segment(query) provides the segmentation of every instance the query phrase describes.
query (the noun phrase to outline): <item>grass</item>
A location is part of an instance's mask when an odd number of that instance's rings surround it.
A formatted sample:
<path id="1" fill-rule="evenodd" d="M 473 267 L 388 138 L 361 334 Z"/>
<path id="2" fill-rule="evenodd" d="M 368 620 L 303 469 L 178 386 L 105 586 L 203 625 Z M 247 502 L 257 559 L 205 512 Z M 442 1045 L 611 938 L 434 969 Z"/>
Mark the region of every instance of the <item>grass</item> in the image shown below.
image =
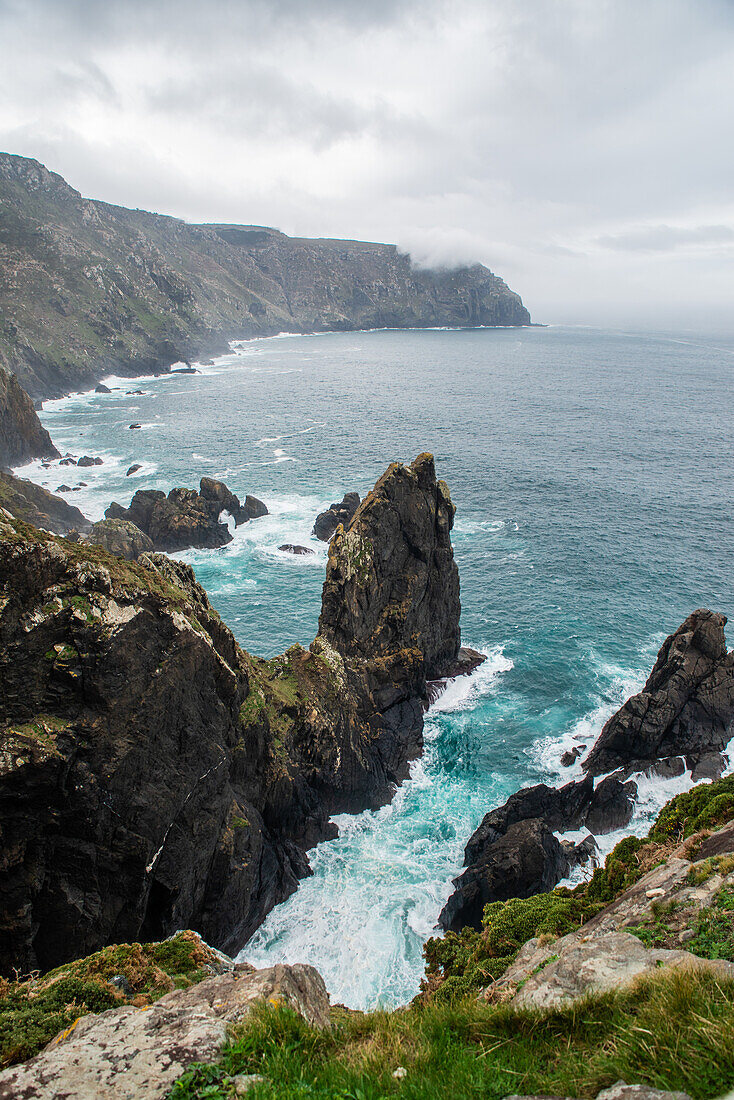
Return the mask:
<path id="1" fill-rule="evenodd" d="M 208 966 L 214 959 L 213 953 L 192 932 L 184 932 L 164 941 L 146 944 L 125 944 L 108 947 L 85 958 L 59 967 L 42 976 L 34 974 L 16 981 L 0 980 L 0 1066 L 7 1066 L 31 1057 L 59 1033 L 81 1016 L 91 1012 L 100 1012 L 120 1004 L 131 1003 L 140 1006 L 151 1003 L 172 989 L 189 987 L 208 975 Z M 125 978 L 129 991 L 127 995 L 109 983 L 118 974 Z"/>
<path id="2" fill-rule="evenodd" d="M 333 1028 L 318 1032 L 287 1008 L 258 1007 L 249 1023 L 237 1027 L 219 1065 L 190 1068 L 169 1093 L 170 1100 L 216 1099 L 233 1096 L 232 1075 L 257 1073 L 267 1079 L 251 1091 L 253 1099 L 306 1100 L 371 1100 L 398 1095 L 408 1100 L 460 1100 L 465 1097 L 499 1098 L 511 1093 L 589 1097 L 618 1080 L 688 1093 L 696 1100 L 723 1094 L 734 1085 L 734 984 L 699 971 L 659 972 L 624 993 L 610 994 L 547 1013 L 516 1011 L 507 1006 L 487 1006 L 468 1000 L 453 1004 L 433 1003 L 390 1013 L 336 1013 Z M 402 1079 L 392 1076 L 399 1066 L 407 1071 Z"/>

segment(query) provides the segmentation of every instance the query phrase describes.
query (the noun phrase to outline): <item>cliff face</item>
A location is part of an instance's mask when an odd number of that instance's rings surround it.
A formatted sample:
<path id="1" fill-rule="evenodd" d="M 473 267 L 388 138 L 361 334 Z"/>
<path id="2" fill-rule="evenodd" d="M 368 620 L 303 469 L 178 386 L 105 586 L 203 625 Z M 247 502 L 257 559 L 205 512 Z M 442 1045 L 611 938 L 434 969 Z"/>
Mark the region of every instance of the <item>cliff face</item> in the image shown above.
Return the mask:
<path id="1" fill-rule="evenodd" d="M 360 584 L 366 608 L 381 608 L 364 628 L 349 604 L 356 638 L 376 640 L 363 657 L 343 625 L 338 632 L 327 629 L 338 603 L 338 587 L 351 602 L 352 542 L 331 548 L 321 633 L 307 652 L 297 645 L 269 663 L 242 652 L 186 566 L 155 554 L 131 564 L 94 547 L 53 539 L 16 520 L 0 517 L 0 871 L 0 970 L 46 968 L 111 942 L 159 936 L 192 925 L 218 946 L 236 949 L 308 870 L 304 849 L 333 832 L 328 816 L 339 810 L 359 810 L 386 800 L 420 747 L 426 667 L 458 645 L 458 590 L 448 539 L 447 493 L 436 481 L 430 456 L 422 456 L 411 468 L 393 467 L 359 509 L 348 534 L 362 545 L 369 535 L 380 571 Z M 396 591 L 387 546 L 413 546 L 393 570 L 420 571 L 424 558 L 433 564 L 411 590 L 446 628 L 445 643 L 427 618 L 385 596 Z M 391 526 L 385 523 L 386 484 L 402 486 L 390 504 Z M 410 543 L 418 531 L 428 539 L 424 546 Z M 448 581 L 448 613 L 440 611 Z"/>
<path id="2" fill-rule="evenodd" d="M 84 199 L 60 177 L 33 160 L 0 153 L 0 365 L 16 372 L 25 388 L 35 397 L 51 396 L 82 387 L 110 370 L 130 373 L 166 368 L 176 359 L 225 349 L 228 339 L 290 331 L 445 325 L 523 325 L 531 320 L 518 295 L 481 264 L 450 271 L 417 270 L 395 246 L 362 242 L 289 238 L 276 230 L 257 227 L 190 225 L 176 219 Z"/>
<path id="3" fill-rule="evenodd" d="M 0 368 L 0 467 L 9 467 L 22 465 L 38 457 L 59 457 L 59 453 L 54 446 L 47 431 L 43 427 L 28 395 L 20 385 L 16 376 L 8 374 Z"/>

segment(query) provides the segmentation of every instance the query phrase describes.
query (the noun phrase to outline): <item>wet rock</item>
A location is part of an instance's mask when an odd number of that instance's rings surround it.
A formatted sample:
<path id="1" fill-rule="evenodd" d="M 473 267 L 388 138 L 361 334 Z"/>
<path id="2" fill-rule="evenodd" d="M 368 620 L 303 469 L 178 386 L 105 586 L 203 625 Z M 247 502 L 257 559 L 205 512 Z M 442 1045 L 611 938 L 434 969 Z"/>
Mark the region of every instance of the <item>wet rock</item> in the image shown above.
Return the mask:
<path id="1" fill-rule="evenodd" d="M 721 752 L 731 737 L 734 726 L 734 653 L 727 654 L 724 633 L 726 617 L 707 610 L 700 610 L 693 613 L 663 644 L 654 667 L 642 691 L 628 700 L 605 725 L 583 766 L 592 775 L 604 774 L 618 768 L 641 769 L 663 758 L 681 755 L 686 757 Z"/>
<path id="2" fill-rule="evenodd" d="M 283 544 L 278 547 L 279 551 L 298 556 L 314 555 L 315 551 L 312 549 L 301 545 L 293 544 Z"/>
<path id="3" fill-rule="evenodd" d="M 130 466 L 126 472 L 126 476 L 130 476 L 142 469 L 142 464 L 137 463 Z"/>
<path id="4" fill-rule="evenodd" d="M 65 466 L 65 467 L 77 465 L 77 461 L 74 457 L 70 456 L 66 456 L 59 461 L 59 466 Z"/>
<path id="5" fill-rule="evenodd" d="M 706 779 L 716 780 L 722 776 L 727 764 L 727 757 L 719 752 L 712 752 L 686 758 L 686 764 L 691 770 L 691 778 L 695 781 Z"/>
<path id="6" fill-rule="evenodd" d="M 67 493 L 72 491 L 72 487 L 64 483 L 64 484 L 58 486 L 56 491 L 60 493 Z"/>
<path id="7" fill-rule="evenodd" d="M 202 477 L 200 483 L 200 496 L 206 503 L 212 518 L 218 521 L 219 515 L 225 510 L 235 521 L 236 527 L 250 519 L 248 509 L 242 507 L 238 498 L 223 482 L 207 477 Z"/>
<path id="8" fill-rule="evenodd" d="M 260 500 L 256 497 L 249 494 L 246 495 L 243 507 L 245 508 L 250 519 L 260 518 L 269 514 L 267 506 Z"/>
<path id="9" fill-rule="evenodd" d="M 581 841 L 575 844 L 571 841 L 561 840 L 561 846 L 568 860 L 570 867 L 583 866 L 590 862 L 594 866 L 599 866 L 599 847 L 594 837 L 590 833 Z"/>
<path id="10" fill-rule="evenodd" d="M 219 522 L 219 501 L 202 496 L 194 490 L 179 488 L 171 490 L 167 497 L 161 490 L 137 490 L 128 509 L 123 508 L 114 501 L 105 511 L 105 518 L 127 520 L 141 530 L 152 542 L 156 550 L 171 552 L 193 547 L 204 548 L 218 548 L 230 542 L 232 538 L 227 525 Z"/>
<path id="11" fill-rule="evenodd" d="M 99 383 L 95 388 L 95 393 L 102 394 L 108 394 L 113 391 L 108 387 L 102 383 Z"/>
<path id="12" fill-rule="evenodd" d="M 86 455 L 82 455 L 77 462 L 77 467 L 88 467 L 102 465 L 104 461 L 98 457 L 93 457 Z"/>
<path id="13" fill-rule="evenodd" d="M 487 903 L 516 897 L 525 898 L 551 889 L 570 872 L 570 863 L 558 840 L 542 820 L 533 819 L 520 821 L 510 826 L 506 834 L 484 848 L 479 859 L 470 866 L 454 883 L 455 889 L 439 917 L 439 925 L 445 930 L 457 931 L 466 926 L 481 929 L 483 910 Z"/>
<path id="14" fill-rule="evenodd" d="M 106 519 L 101 521 L 94 523 L 85 537 L 85 541 L 91 544 L 100 546 L 109 552 L 127 560 L 137 560 L 141 554 L 153 551 L 154 547 L 152 540 L 132 522 L 121 519 Z"/>
<path id="15" fill-rule="evenodd" d="M 326 542 L 330 541 L 339 524 L 348 525 L 353 517 L 360 503 L 359 493 L 354 492 L 345 493 L 342 502 L 331 504 L 328 509 L 318 515 L 315 521 L 312 534 L 319 539 Z"/>
<path id="16" fill-rule="evenodd" d="M 684 759 L 680 756 L 663 758 L 646 768 L 644 774 L 649 777 L 654 777 L 667 779 L 679 777 L 684 774 L 686 767 Z"/>
<path id="17" fill-rule="evenodd" d="M 634 802 L 638 789 L 634 782 L 623 783 L 610 775 L 597 785 L 591 798 L 583 823 L 593 834 L 600 835 L 622 828 L 628 824 L 632 817 L 634 809 Z"/>
<path id="18" fill-rule="evenodd" d="M 314 1026 L 325 1027 L 329 1021 L 329 998 L 319 973 L 308 965 L 279 966 L 257 971 L 246 965 L 238 967 L 230 974 L 210 978 L 187 990 L 175 990 L 144 1009 L 126 1006 L 82 1018 L 33 1059 L 0 1073 L 0 1099 L 22 1096 L 28 1100 L 71 1095 L 77 1100 L 97 1100 L 101 1095 L 113 1100 L 131 1100 L 136 1097 L 163 1098 L 192 1062 L 216 1062 L 227 1039 L 227 1027 L 246 1019 L 256 1002 L 287 1004 Z"/>
<path id="19" fill-rule="evenodd" d="M 560 759 L 560 762 L 563 767 L 569 767 L 573 765 L 578 757 L 581 755 L 585 748 L 585 746 L 578 746 L 570 750 L 563 753 Z"/>
<path id="20" fill-rule="evenodd" d="M 139 389 L 138 390 L 128 391 L 126 391 L 126 395 L 131 396 L 139 396 L 144 395 L 144 391 L 143 391 Z"/>
<path id="21" fill-rule="evenodd" d="M 132 430 L 141 428 L 141 424 L 136 422 L 129 424 L 129 429 L 133 429 Z"/>

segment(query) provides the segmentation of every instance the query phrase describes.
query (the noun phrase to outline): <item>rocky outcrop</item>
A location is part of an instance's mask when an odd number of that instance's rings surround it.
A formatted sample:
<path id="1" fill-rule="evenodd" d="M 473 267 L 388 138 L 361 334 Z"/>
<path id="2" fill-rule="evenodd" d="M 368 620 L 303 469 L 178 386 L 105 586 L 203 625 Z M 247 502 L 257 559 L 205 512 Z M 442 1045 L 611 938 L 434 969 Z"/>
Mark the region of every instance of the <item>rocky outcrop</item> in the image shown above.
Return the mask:
<path id="1" fill-rule="evenodd" d="M 58 534 L 65 535 L 74 530 L 81 531 L 90 527 L 90 522 L 79 509 L 69 504 L 62 498 L 53 494 L 33 482 L 19 478 L 8 472 L 0 470 L 0 505 L 15 517 L 38 528 Z"/>
<path id="2" fill-rule="evenodd" d="M 320 974 L 309 965 L 277 966 L 263 970 L 234 965 L 231 973 L 204 980 L 190 989 L 177 990 L 144 1007 L 124 1006 L 81 1018 L 66 1031 L 61 1033 L 44 1051 L 26 1063 L 0 1072 L 0 1100 L 23 1096 L 27 1100 L 46 1100 L 50 1097 L 73 1097 L 77 1100 L 97 1100 L 101 1095 L 114 1100 L 132 1100 L 141 1096 L 149 1100 L 166 1097 L 173 1084 L 192 1063 L 217 1061 L 227 1041 L 227 1026 L 244 1021 L 257 1003 L 277 1003 L 288 1005 L 314 1026 L 325 1027 L 329 1021 L 329 998 Z"/>
<path id="3" fill-rule="evenodd" d="M 155 549 L 152 540 L 133 523 L 127 520 L 117 519 L 106 519 L 93 524 L 89 530 L 84 536 L 84 541 L 91 545 L 98 545 L 110 553 L 131 561 L 136 560 L 144 553 L 151 552 Z"/>
<path id="4" fill-rule="evenodd" d="M 168 370 L 173 362 L 226 351 L 230 340 L 286 332 L 305 332 L 392 327 L 506 325 L 527 325 L 531 320 L 519 297 L 480 263 L 447 271 L 417 268 L 396 246 L 352 241 L 294 239 L 271 228 L 218 225 L 191 225 L 176 219 L 88 200 L 37 161 L 4 153 L 0 155 L 0 202 L 4 211 L 3 268 L 7 275 L 0 298 L 4 326 L 0 349 L 0 365 L 14 370 L 31 397 L 46 397 L 86 388 L 109 373 L 137 374 Z"/>
<path id="5" fill-rule="evenodd" d="M 631 819 L 637 787 L 632 781 L 625 784 L 611 776 L 595 787 L 589 776 L 585 781 L 570 783 L 559 789 L 542 784 L 518 791 L 502 806 L 488 813 L 468 842 L 465 851 L 465 872 L 454 881 L 455 888 L 439 917 L 439 926 L 456 931 L 466 926 L 481 928 L 483 908 L 487 903 L 515 897 L 526 897 L 551 889 L 569 873 L 572 865 L 590 857 L 586 848 L 566 850 L 553 834 L 554 830 L 588 828 L 592 834 L 600 835 L 622 827 Z"/>
<path id="6" fill-rule="evenodd" d="M 319 514 L 316 518 L 312 532 L 315 537 L 322 541 L 329 542 L 339 524 L 348 525 L 360 504 L 359 494 L 355 492 L 347 492 L 340 503 L 332 503 L 329 508 Z"/>
<path id="7" fill-rule="evenodd" d="M 309 870 L 304 849 L 334 833 L 330 815 L 379 805 L 389 799 L 421 745 L 425 676 L 456 655 L 459 636 L 458 580 L 449 542 L 452 509 L 446 488 L 436 481 L 431 456 L 423 456 L 410 467 L 392 466 L 363 504 L 347 534 L 331 542 L 319 635 L 307 652 L 298 646 L 267 663 L 245 654 L 211 607 L 189 566 L 152 553 L 133 563 L 80 543 L 62 541 L 7 521 L 0 531 L 0 678 L 3 684 L 0 744 L 0 970 L 48 968 L 108 943 L 160 938 L 181 927 L 194 927 L 219 948 L 239 949 L 272 906 L 286 897 Z"/>
<path id="8" fill-rule="evenodd" d="M 704 609 L 696 611 L 663 643 L 654 667 L 642 691 L 628 700 L 606 724 L 583 765 L 588 774 L 599 775 L 620 768 L 628 774 L 677 756 L 685 757 L 689 768 L 696 766 L 700 757 L 712 753 L 720 753 L 734 735 L 734 653 L 727 653 L 724 632 L 727 617 Z"/>
<path id="9" fill-rule="evenodd" d="M 297 544 L 281 544 L 278 548 L 279 551 L 296 556 L 311 556 L 316 553 L 313 549 Z"/>
<path id="10" fill-rule="evenodd" d="M 10 467 L 23 465 L 35 458 L 59 458 L 59 453 L 54 446 L 47 431 L 43 428 L 31 399 L 22 387 L 16 376 L 0 369 L 0 467 Z"/>
<path id="11" fill-rule="evenodd" d="M 689 769 L 694 780 L 721 776 L 725 762 L 722 751 L 734 735 L 734 653 L 727 653 L 724 635 L 725 616 L 703 609 L 693 613 L 663 645 L 643 691 L 631 698 L 609 719 L 584 763 L 587 779 L 556 789 L 542 784 L 516 792 L 503 806 L 487 813 L 465 848 L 465 872 L 454 881 L 455 889 L 438 919 L 442 929 L 460 930 L 463 926 L 481 927 L 481 904 L 510 896 L 495 890 L 494 861 L 506 860 L 504 837 L 516 822 L 537 819 L 555 832 L 586 827 L 594 836 L 622 828 L 631 820 L 638 786 L 627 778 L 638 772 L 670 779 Z M 512 871 L 520 885 L 515 896 L 526 897 L 535 891 L 537 859 L 526 846 L 518 849 L 517 862 L 527 857 L 527 873 L 524 881 L 517 866 Z M 559 861 L 548 860 L 547 868 L 556 867 L 557 876 L 551 887 L 565 876 Z M 591 778 L 613 772 L 596 785 Z M 571 861 L 585 854 L 566 851 Z M 546 881 L 553 877 L 549 868 Z"/>
<path id="12" fill-rule="evenodd" d="M 159 490 L 137 490 L 128 509 L 114 502 L 105 510 L 107 520 L 124 521 L 133 525 L 145 534 L 156 550 L 171 552 L 192 548 L 219 548 L 232 540 L 228 526 L 219 519 L 224 511 L 233 517 L 236 525 L 246 522 L 255 515 L 267 514 L 267 509 L 253 498 L 248 498 L 262 507 L 251 510 L 247 503 L 241 505 L 238 497 L 222 482 L 205 477 L 201 479 L 199 491 L 182 488 L 172 489 L 168 495 Z"/>

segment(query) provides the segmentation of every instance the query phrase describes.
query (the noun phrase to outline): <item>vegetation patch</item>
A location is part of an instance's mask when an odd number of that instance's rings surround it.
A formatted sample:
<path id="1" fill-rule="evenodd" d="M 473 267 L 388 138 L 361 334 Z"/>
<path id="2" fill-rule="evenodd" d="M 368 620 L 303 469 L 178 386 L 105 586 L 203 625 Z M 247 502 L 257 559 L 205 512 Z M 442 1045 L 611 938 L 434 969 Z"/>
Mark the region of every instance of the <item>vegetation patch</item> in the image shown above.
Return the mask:
<path id="1" fill-rule="evenodd" d="M 184 988 L 196 983 L 209 974 L 216 956 L 193 932 L 185 931 L 161 942 L 142 945 L 135 943 L 108 947 L 85 958 L 59 967 L 43 975 L 34 974 L 11 981 L 0 978 L 0 1065 L 7 1066 L 31 1057 L 78 1018 L 91 1012 L 100 1012 L 120 1004 L 130 1003 L 140 1006 L 151 1003 L 175 988 Z M 124 979 L 112 985 L 112 978 Z"/>
<path id="2" fill-rule="evenodd" d="M 333 1027 L 319 1032 L 287 1008 L 260 1007 L 246 1023 L 234 1028 L 220 1064 L 192 1067 L 172 1088 L 168 1100 L 215 1099 L 234 1096 L 234 1075 L 258 1074 L 266 1079 L 249 1093 L 255 1100 L 375 1100 L 395 1096 L 419 1100 L 459 1100 L 471 1097 L 500 1098 L 512 1093 L 588 1097 L 619 1080 L 688 1094 L 699 1100 L 726 1093 L 734 1083 L 734 982 L 714 979 L 710 974 L 675 970 L 658 972 L 628 991 L 590 999 L 565 1009 L 543 1013 L 482 1004 L 469 999 L 449 1004 L 433 1002 L 401 1011 L 364 1014 L 333 1011 Z M 406 1073 L 393 1076 L 400 1066 Z"/>

